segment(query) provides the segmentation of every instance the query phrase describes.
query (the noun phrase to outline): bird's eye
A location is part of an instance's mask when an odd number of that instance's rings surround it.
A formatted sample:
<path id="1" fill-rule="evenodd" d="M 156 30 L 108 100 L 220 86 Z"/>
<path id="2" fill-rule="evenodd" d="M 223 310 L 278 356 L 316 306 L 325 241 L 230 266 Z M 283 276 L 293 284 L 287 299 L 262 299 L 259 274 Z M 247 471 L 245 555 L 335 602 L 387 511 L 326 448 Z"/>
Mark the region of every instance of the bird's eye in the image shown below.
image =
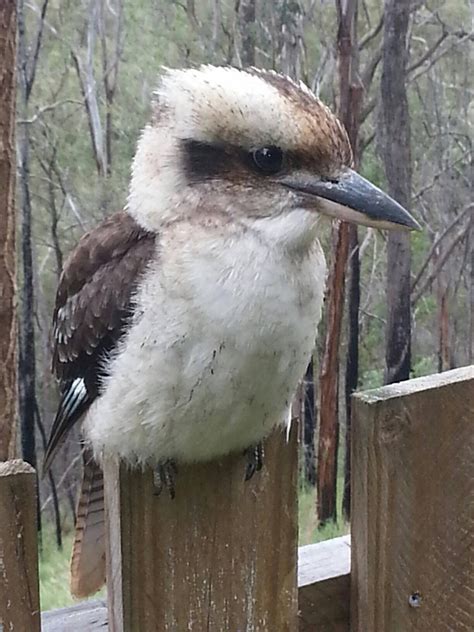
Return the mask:
<path id="1" fill-rule="evenodd" d="M 264 174 L 274 174 L 281 170 L 283 163 L 283 153 L 281 149 L 275 146 L 266 147 L 255 149 L 251 152 L 254 167 L 260 172 Z"/>

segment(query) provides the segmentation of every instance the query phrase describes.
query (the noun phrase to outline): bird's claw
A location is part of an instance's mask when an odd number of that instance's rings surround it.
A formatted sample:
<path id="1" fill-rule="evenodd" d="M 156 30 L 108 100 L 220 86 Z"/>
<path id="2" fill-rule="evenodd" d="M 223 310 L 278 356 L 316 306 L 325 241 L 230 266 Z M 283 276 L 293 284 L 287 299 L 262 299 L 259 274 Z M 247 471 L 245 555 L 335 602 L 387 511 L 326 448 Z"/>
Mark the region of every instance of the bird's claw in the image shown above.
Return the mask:
<path id="1" fill-rule="evenodd" d="M 154 471 L 153 479 L 154 491 L 154 495 L 159 496 L 162 492 L 164 487 L 167 489 L 171 499 L 175 499 L 175 483 L 177 472 L 178 472 L 176 463 L 173 458 L 159 462 Z"/>
<path id="2" fill-rule="evenodd" d="M 245 474 L 245 482 L 252 478 L 256 471 L 260 471 L 262 469 L 263 465 L 264 452 L 262 443 L 258 443 L 257 445 L 249 448 L 244 452 L 247 457 L 247 464 Z"/>

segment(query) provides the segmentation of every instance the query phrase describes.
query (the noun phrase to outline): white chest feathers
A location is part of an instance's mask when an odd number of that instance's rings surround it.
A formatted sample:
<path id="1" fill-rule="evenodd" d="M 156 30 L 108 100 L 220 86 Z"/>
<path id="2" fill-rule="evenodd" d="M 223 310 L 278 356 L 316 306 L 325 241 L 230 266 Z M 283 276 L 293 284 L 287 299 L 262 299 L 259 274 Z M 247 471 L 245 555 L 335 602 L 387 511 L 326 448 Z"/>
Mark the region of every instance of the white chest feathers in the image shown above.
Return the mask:
<path id="1" fill-rule="evenodd" d="M 257 444 L 277 425 L 285 422 L 296 387 L 304 372 L 314 345 L 323 297 L 325 274 L 324 256 L 316 239 L 301 256 L 270 244 L 257 231 L 243 230 L 226 233 L 224 226 L 213 232 L 198 226 L 190 238 L 190 226 L 176 229 L 163 237 L 157 258 L 147 272 L 136 298 L 136 317 L 116 356 L 111 359 L 103 394 L 96 401 L 86 419 L 85 428 L 96 454 L 110 453 L 134 463 L 155 462 L 168 457 L 183 461 L 207 460 Z"/>

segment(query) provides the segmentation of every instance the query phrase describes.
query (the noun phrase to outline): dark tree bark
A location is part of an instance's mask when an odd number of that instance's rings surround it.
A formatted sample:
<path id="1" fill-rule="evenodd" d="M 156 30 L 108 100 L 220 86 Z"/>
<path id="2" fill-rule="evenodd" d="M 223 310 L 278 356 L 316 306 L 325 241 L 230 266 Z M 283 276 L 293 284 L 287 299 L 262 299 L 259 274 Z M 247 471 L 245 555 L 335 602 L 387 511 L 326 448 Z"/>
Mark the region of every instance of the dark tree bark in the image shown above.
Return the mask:
<path id="1" fill-rule="evenodd" d="M 348 345 L 346 363 L 345 388 L 346 420 L 344 477 L 344 486 L 342 506 L 343 514 L 347 521 L 350 517 L 351 495 L 351 441 L 352 395 L 357 388 L 358 382 L 359 360 L 359 318 L 360 296 L 360 266 L 358 233 L 356 225 L 351 225 L 349 229 L 349 277 L 348 300 Z"/>
<path id="2" fill-rule="evenodd" d="M 333 249 L 334 256 L 328 280 L 327 309 L 327 329 L 324 353 L 319 383 L 320 397 L 320 414 L 318 456 L 317 491 L 317 511 L 318 521 L 320 525 L 337 518 L 336 494 L 337 472 L 337 459 L 339 440 L 338 398 L 339 354 L 342 315 L 344 303 L 345 271 L 348 252 L 348 224 L 340 223 L 333 228 Z"/>
<path id="3" fill-rule="evenodd" d="M 114 19 L 113 30 L 113 52 L 109 51 L 107 43 L 106 20 L 104 13 L 106 9 L 103 2 L 100 5 L 100 31 L 102 62 L 102 72 L 106 104 L 105 127 L 106 174 L 110 177 L 112 170 L 113 109 L 117 85 L 119 64 L 123 47 L 123 1 L 119 0 L 113 10 L 110 10 L 109 21 L 112 15 Z"/>
<path id="4" fill-rule="evenodd" d="M 16 4 L 14 0 L 8 0 L 0 3 L 0 461 L 16 457 L 17 376 L 17 332 L 16 309 L 15 210 L 14 202 L 15 182 L 15 114 L 16 64 Z"/>
<path id="5" fill-rule="evenodd" d="M 338 36 L 339 88 L 340 94 L 339 115 L 345 126 L 350 140 L 354 158 L 354 164 L 357 168 L 359 162 L 359 145 L 358 140 L 363 89 L 359 76 L 359 50 L 357 32 L 357 16 L 358 4 L 357 0 L 344 3 L 337 0 L 338 26 Z M 351 395 L 357 389 L 358 377 L 360 278 L 359 244 L 357 227 L 352 224 L 348 227 L 349 280 L 348 295 L 348 345 L 346 361 L 345 386 L 346 427 L 345 444 L 344 484 L 342 509 L 346 519 L 350 518 L 350 483 L 351 461 Z"/>
<path id="6" fill-rule="evenodd" d="M 241 40 L 241 62 L 243 67 L 254 66 L 256 57 L 255 55 L 256 49 L 256 0 L 241 0 L 238 7 L 239 13 L 239 17 Z"/>
<path id="7" fill-rule="evenodd" d="M 303 439 L 304 461 L 304 475 L 306 482 L 312 486 L 316 485 L 316 470 L 315 447 L 315 424 L 316 414 L 315 395 L 314 372 L 314 362 L 312 359 L 306 371 L 304 382 L 304 418 Z"/>
<path id="8" fill-rule="evenodd" d="M 410 124 L 406 85 L 408 51 L 407 46 L 407 38 L 411 0 L 385 0 L 385 8 L 381 86 L 382 108 L 382 153 L 389 193 L 406 208 L 410 209 L 411 191 L 411 171 Z M 411 255 L 409 233 L 401 231 L 390 231 L 388 238 L 387 285 L 387 302 L 388 310 L 386 334 L 386 355 L 385 384 L 409 379 L 411 363 L 411 330 L 410 285 Z"/>
<path id="9" fill-rule="evenodd" d="M 30 149 L 29 124 L 20 126 L 19 141 L 19 162 L 18 160 L 21 218 L 21 252 L 22 276 L 20 318 L 19 390 L 19 407 L 21 427 L 22 458 L 36 468 L 35 415 L 36 396 L 35 387 L 35 339 L 34 316 L 34 281 L 31 224 L 31 204 L 29 184 L 29 165 Z M 24 6 L 23 0 L 18 2 L 18 19 L 19 53 L 18 57 L 20 109 L 23 119 L 27 119 L 29 99 L 34 78 L 28 59 L 25 25 Z"/>
<path id="10" fill-rule="evenodd" d="M 338 405 L 339 383 L 339 351 L 344 302 L 346 265 L 349 251 L 349 244 L 352 244 L 351 268 L 356 267 L 351 277 L 351 299 L 357 298 L 359 281 L 358 276 L 358 251 L 357 230 L 342 221 L 337 225 L 335 241 L 334 258 L 328 281 L 327 310 L 328 325 L 327 329 L 324 356 L 320 380 L 320 422 L 318 460 L 318 519 L 320 524 L 336 519 L 337 473 L 337 456 L 339 441 L 339 424 Z M 355 27 L 357 12 L 357 0 L 349 0 L 344 3 L 336 0 L 338 19 L 337 48 L 338 52 L 339 90 L 339 115 L 348 132 L 354 154 L 357 152 L 357 140 L 359 124 L 359 116 L 362 87 L 357 77 L 357 41 L 355 35 Z M 350 371 L 346 385 L 346 401 L 357 385 L 358 359 L 358 303 L 352 303 L 350 307 L 352 318 L 350 322 L 350 338 L 348 363 Z M 350 428 L 346 434 L 346 444 L 350 456 Z M 349 490 L 345 491 L 346 503 L 350 502 Z M 348 424 L 350 424 L 350 401 L 348 407 Z M 346 462 L 346 469 L 350 474 L 350 461 Z"/>
<path id="11" fill-rule="evenodd" d="M 304 54 L 304 43 L 303 38 L 305 17 L 302 3 L 298 0 L 281 0 L 275 4 L 279 15 L 280 30 L 279 39 L 279 67 L 282 72 L 297 80 L 301 79 L 301 70 L 302 58 Z"/>

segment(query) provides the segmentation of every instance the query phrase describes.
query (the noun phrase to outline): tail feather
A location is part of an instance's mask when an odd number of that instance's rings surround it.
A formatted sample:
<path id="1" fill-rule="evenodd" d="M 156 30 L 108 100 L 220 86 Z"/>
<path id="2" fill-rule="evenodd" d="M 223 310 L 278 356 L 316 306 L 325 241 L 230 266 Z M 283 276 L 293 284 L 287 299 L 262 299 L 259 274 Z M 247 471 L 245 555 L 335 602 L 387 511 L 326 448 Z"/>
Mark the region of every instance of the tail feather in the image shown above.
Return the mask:
<path id="1" fill-rule="evenodd" d="M 103 472 L 87 450 L 84 454 L 84 464 L 82 485 L 77 509 L 76 528 L 70 567 L 70 585 L 72 595 L 77 598 L 87 597 L 98 591 L 105 584 L 105 517 Z"/>

